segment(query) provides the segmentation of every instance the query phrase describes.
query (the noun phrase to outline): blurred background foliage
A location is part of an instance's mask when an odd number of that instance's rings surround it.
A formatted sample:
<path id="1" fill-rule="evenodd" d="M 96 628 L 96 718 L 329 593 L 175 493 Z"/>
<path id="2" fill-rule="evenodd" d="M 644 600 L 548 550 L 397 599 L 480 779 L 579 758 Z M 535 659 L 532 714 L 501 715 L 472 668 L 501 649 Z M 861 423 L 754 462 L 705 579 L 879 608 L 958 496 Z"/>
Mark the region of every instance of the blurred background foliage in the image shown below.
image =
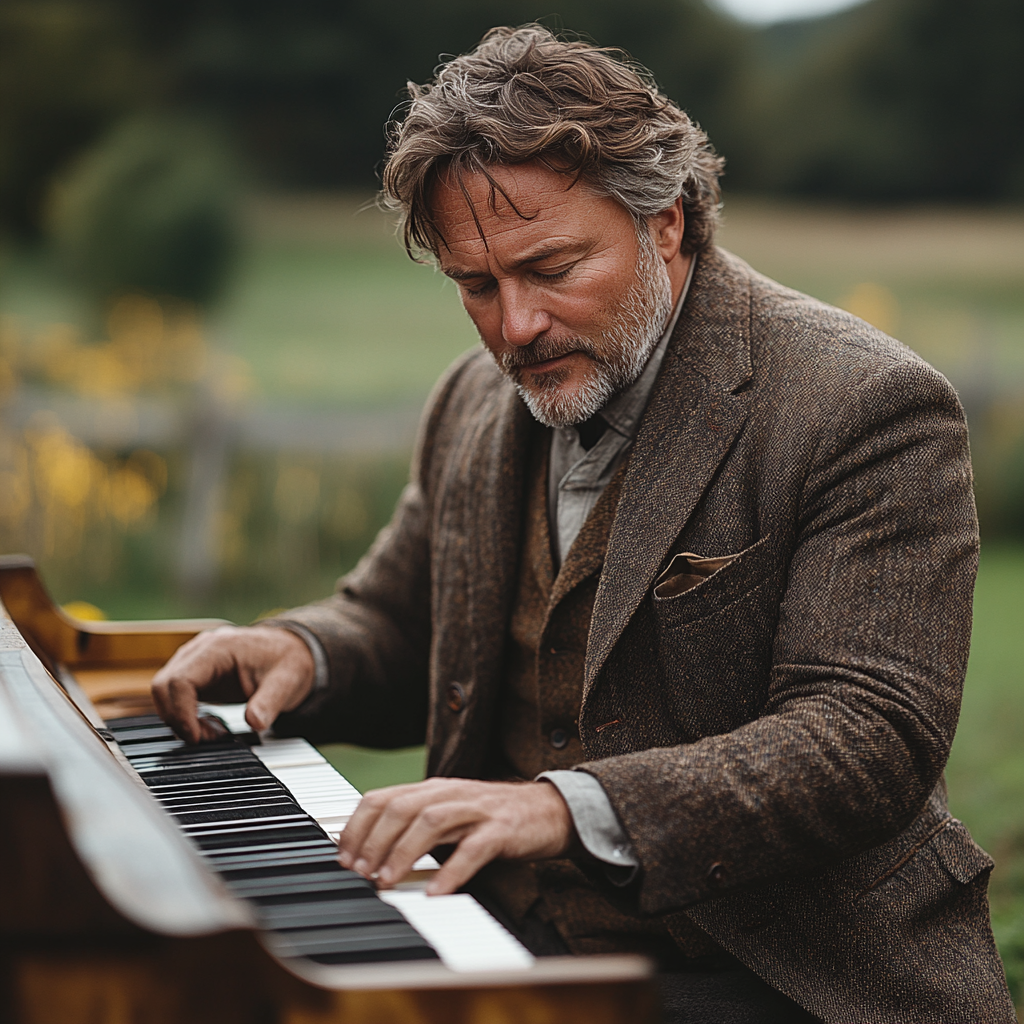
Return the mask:
<path id="1" fill-rule="evenodd" d="M 954 809 L 1000 860 L 992 882 L 996 932 L 1016 995 L 1024 997 L 1024 671 L 1019 642 L 1024 587 L 1024 5 L 1018 0 L 869 0 L 828 16 L 752 26 L 698 0 L 565 0 L 556 7 L 520 0 L 0 0 L 0 550 L 34 554 L 54 595 L 84 614 L 136 618 L 212 613 L 240 621 L 321 596 L 358 558 L 387 519 L 404 482 L 419 409 L 437 375 L 476 339 L 450 284 L 404 257 L 387 220 L 371 206 L 388 116 L 403 99 L 406 80 L 425 81 L 442 55 L 469 49 L 489 26 L 533 20 L 625 48 L 705 127 L 728 162 L 723 242 L 766 274 L 850 310 L 908 343 L 952 379 L 968 412 L 985 551 L 978 586 L 975 635 L 964 712 L 948 775 Z M 390 755 L 335 749 L 330 754 L 363 786 L 400 781 L 422 770 L 421 751 Z"/>

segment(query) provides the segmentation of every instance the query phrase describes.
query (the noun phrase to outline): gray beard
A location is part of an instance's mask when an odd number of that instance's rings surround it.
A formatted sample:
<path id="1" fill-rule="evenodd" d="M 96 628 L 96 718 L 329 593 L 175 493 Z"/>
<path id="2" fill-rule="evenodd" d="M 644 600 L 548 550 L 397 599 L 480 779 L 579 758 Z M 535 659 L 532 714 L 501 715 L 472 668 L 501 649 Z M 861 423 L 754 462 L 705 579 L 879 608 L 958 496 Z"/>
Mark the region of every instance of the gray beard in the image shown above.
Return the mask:
<path id="1" fill-rule="evenodd" d="M 607 405 L 610 400 L 633 384 L 639 377 L 661 337 L 673 306 L 670 280 L 667 269 L 645 227 L 639 225 L 637 233 L 639 248 L 636 267 L 636 279 L 625 296 L 611 328 L 596 341 L 583 336 L 553 342 L 539 339 L 524 347 L 503 354 L 498 361 L 499 368 L 514 384 L 519 395 L 537 420 L 548 427 L 568 427 L 584 422 Z M 522 366 L 555 358 L 571 351 L 582 351 L 592 359 L 593 368 L 578 386 L 567 392 L 562 387 L 571 371 L 558 369 L 542 375 L 534 375 L 531 387 L 524 386 L 519 371 Z"/>

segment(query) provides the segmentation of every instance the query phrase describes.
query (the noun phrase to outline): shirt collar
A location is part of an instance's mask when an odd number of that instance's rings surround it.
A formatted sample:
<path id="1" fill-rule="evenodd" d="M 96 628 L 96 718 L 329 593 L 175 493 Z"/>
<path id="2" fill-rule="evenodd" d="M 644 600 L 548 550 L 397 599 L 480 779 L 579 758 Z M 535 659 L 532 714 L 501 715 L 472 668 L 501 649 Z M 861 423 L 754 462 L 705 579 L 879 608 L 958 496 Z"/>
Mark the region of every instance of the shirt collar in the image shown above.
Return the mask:
<path id="1" fill-rule="evenodd" d="M 600 413 L 612 429 L 624 437 L 631 438 L 635 435 L 663 361 L 668 346 L 690 288 L 698 256 L 694 254 L 691 260 L 684 286 L 678 298 L 658 344 L 652 352 L 642 373 L 633 384 L 610 400 Z"/>

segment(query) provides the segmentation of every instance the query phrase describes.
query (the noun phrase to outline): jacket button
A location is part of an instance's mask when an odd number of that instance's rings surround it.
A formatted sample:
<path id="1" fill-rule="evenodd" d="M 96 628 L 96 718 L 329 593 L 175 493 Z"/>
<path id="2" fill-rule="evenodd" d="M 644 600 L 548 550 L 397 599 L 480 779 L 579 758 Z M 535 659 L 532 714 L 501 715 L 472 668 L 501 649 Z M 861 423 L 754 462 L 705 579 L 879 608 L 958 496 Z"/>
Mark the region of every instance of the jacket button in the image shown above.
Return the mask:
<path id="1" fill-rule="evenodd" d="M 728 872 L 724 865 L 720 862 L 715 862 L 708 868 L 707 879 L 710 884 L 716 886 L 722 885 L 726 880 Z"/>
<path id="2" fill-rule="evenodd" d="M 569 739 L 567 731 L 563 728 L 557 727 L 552 730 L 549 737 L 552 747 L 557 750 L 560 750 L 567 746 Z"/>
<path id="3" fill-rule="evenodd" d="M 460 683 L 456 682 L 452 682 L 447 686 L 445 698 L 448 708 L 453 712 L 458 713 L 462 711 L 465 706 L 466 701 L 464 689 Z"/>

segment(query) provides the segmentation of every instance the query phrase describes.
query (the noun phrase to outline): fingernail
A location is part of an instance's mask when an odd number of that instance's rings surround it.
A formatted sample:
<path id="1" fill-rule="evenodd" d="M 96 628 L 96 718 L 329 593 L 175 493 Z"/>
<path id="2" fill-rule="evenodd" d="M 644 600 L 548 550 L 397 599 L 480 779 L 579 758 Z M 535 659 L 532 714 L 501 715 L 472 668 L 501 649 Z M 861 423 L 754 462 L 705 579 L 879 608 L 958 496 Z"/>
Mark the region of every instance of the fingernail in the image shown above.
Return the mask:
<path id="1" fill-rule="evenodd" d="M 338 856 L 339 863 L 346 868 L 351 868 L 352 855 L 346 851 L 341 851 Z"/>
<path id="2" fill-rule="evenodd" d="M 378 874 L 378 880 L 385 885 L 391 884 L 392 880 L 392 873 L 390 869 L 384 868 Z"/>
<path id="3" fill-rule="evenodd" d="M 353 870 L 365 876 L 369 874 L 369 866 L 365 859 L 360 858 L 353 866 Z"/>

